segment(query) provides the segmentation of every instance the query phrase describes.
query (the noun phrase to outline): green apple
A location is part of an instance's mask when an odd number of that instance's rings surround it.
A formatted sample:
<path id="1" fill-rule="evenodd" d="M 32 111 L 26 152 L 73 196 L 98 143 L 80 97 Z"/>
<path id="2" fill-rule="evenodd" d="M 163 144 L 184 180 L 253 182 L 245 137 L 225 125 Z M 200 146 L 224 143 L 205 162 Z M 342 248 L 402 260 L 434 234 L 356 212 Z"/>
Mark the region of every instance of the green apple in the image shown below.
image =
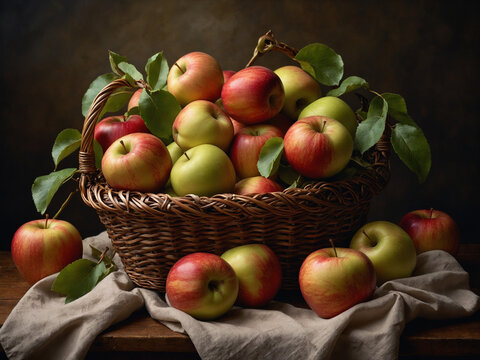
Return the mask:
<path id="1" fill-rule="evenodd" d="M 353 139 L 355 139 L 356 130 L 358 125 L 358 122 L 354 113 L 348 104 L 339 98 L 331 96 L 326 96 L 318 99 L 306 106 L 299 114 L 298 119 L 310 116 L 326 116 L 335 119 L 343 124 L 349 131 Z"/>
<path id="2" fill-rule="evenodd" d="M 184 151 L 180 148 L 176 142 L 171 142 L 167 147 L 167 149 L 169 153 L 172 160 L 172 165 L 180 158 Z"/>
<path id="3" fill-rule="evenodd" d="M 236 181 L 236 176 L 233 164 L 228 156 L 223 150 L 216 146 L 209 144 L 202 144 L 187 150 L 175 163 L 171 171 L 170 177 L 172 188 L 177 195 L 182 196 L 189 194 L 195 194 L 199 196 L 212 196 L 219 193 L 232 193 L 234 189 Z"/>
<path id="4" fill-rule="evenodd" d="M 281 111 L 287 116 L 292 119 L 297 119 L 304 107 L 321 97 L 321 88 L 319 83 L 310 75 L 298 66 L 288 65 L 279 68 L 274 71 L 281 79 L 285 93 L 285 99 L 283 107 Z"/>
<path id="5" fill-rule="evenodd" d="M 393 223 L 386 221 L 375 221 L 366 224 L 359 229 L 354 236 L 349 247 L 358 250 L 364 253 L 369 257 L 374 266 L 377 278 L 377 284 L 381 284 L 386 281 L 410 276 L 415 268 L 416 264 L 416 252 L 414 244 L 409 235 L 399 226 Z"/>

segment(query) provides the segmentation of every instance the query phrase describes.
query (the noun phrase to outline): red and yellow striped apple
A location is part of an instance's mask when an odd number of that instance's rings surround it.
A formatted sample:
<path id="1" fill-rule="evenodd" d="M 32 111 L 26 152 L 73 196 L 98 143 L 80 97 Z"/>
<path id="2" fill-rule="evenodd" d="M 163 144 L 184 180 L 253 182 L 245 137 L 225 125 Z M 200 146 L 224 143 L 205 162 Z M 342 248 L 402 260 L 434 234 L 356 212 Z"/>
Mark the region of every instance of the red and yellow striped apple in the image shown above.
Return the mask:
<path id="1" fill-rule="evenodd" d="M 234 193 L 241 195 L 254 194 L 283 191 L 283 186 L 272 180 L 268 178 L 261 176 L 255 176 L 253 177 L 245 178 L 237 182 L 235 186 Z"/>

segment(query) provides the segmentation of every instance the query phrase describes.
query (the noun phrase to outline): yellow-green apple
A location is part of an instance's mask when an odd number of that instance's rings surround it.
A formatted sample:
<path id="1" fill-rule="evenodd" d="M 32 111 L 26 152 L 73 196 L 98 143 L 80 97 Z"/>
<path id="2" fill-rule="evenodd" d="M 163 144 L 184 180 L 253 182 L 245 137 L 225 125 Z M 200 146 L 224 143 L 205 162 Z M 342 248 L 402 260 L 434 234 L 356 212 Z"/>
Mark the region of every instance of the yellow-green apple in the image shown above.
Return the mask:
<path id="1" fill-rule="evenodd" d="M 356 130 L 358 126 L 358 122 L 354 113 L 348 104 L 340 98 L 332 96 L 326 96 L 318 99 L 306 106 L 300 113 L 298 119 L 310 116 L 326 116 L 335 119 L 343 124 L 348 130 L 353 139 L 355 139 Z"/>
<path id="2" fill-rule="evenodd" d="M 349 161 L 353 151 L 353 140 L 348 131 L 341 123 L 334 119 L 323 116 L 311 116 L 301 119 L 294 123 L 289 129 L 285 135 L 284 140 L 284 150 L 287 161 L 298 173 L 308 178 L 317 179 L 330 177 L 338 173 L 345 168 Z"/>
<path id="3" fill-rule="evenodd" d="M 166 295 L 171 306 L 180 310 L 198 319 L 205 320 L 213 320 L 223 315 L 232 307 L 236 300 L 238 293 L 238 280 L 234 270 L 228 263 L 219 256 L 214 254 L 202 252 L 196 252 L 183 257 L 176 262 L 169 271 L 166 281 Z"/>
<path id="4" fill-rule="evenodd" d="M 101 120 L 101 121 L 96 124 L 94 131 L 94 137 L 101 146 L 104 152 L 105 152 L 110 145 L 116 140 L 121 137 L 131 133 L 150 133 L 143 120 L 139 115 L 131 115 L 127 117 L 123 115 L 119 116 L 110 116 Z"/>
<path id="5" fill-rule="evenodd" d="M 157 192 L 166 184 L 172 167 L 172 160 L 166 147 L 162 141 L 152 134 L 140 133 L 132 133 L 118 139 L 106 150 L 102 159 L 102 170 L 107 183 L 113 188 L 119 190 L 127 190 L 147 192 Z"/>
<path id="6" fill-rule="evenodd" d="M 11 245 L 11 252 L 13 260 L 17 268 L 25 280 L 31 285 L 35 283 L 39 280 L 47 276 L 58 272 L 66 266 L 76 260 L 82 258 L 82 239 L 77 229 L 70 223 L 63 220 L 53 219 L 49 220 L 46 218 L 27 222 L 18 228 L 13 237 Z"/>
<path id="7" fill-rule="evenodd" d="M 236 71 L 232 70 L 223 70 L 224 83 L 226 83 Z"/>
<path id="8" fill-rule="evenodd" d="M 285 96 L 282 83 L 279 77 L 271 70 L 262 66 L 251 66 L 238 71 L 223 85 L 221 96 L 223 105 L 227 113 L 236 120 L 245 124 L 250 125 L 262 122 L 271 118 L 278 114 L 283 106 Z"/>
<path id="9" fill-rule="evenodd" d="M 263 244 L 247 244 L 232 248 L 223 253 L 221 257 L 229 263 L 235 271 L 239 281 L 239 288 L 237 301 L 240 306 L 252 307 L 256 308 L 264 306 L 274 298 L 280 288 L 282 279 L 282 269 L 277 255 L 267 246 Z"/>
<path id="10" fill-rule="evenodd" d="M 168 146 L 167 144 L 167 149 L 170 155 L 172 162 L 172 167 L 179 158 L 180 158 L 184 151 L 173 141 Z M 171 186 L 170 175 L 169 178 L 165 186 L 164 192 L 169 194 L 173 196 L 175 194 L 172 187 Z"/>
<path id="11" fill-rule="evenodd" d="M 137 89 L 133 94 L 130 99 L 127 106 L 127 110 L 129 110 L 135 107 L 138 107 L 141 94 L 141 91 L 142 93 L 143 89 Z"/>
<path id="12" fill-rule="evenodd" d="M 282 186 L 273 180 L 266 178 L 262 176 L 255 176 L 242 179 L 236 183 L 234 191 L 235 194 L 243 195 L 252 194 L 274 192 L 283 191 L 283 186 Z"/>
<path id="13" fill-rule="evenodd" d="M 298 119 L 300 112 L 308 105 L 321 97 L 321 88 L 319 83 L 310 75 L 301 68 L 293 65 L 288 65 L 279 68 L 274 71 L 281 79 L 285 93 L 285 99 L 282 112 L 290 118 L 294 120 Z"/>
<path id="14" fill-rule="evenodd" d="M 311 309 L 322 318 L 331 318 L 359 303 L 369 299 L 372 295 L 376 286 L 376 275 L 372 263 L 366 255 L 359 251 L 346 248 L 323 248 L 315 251 L 308 255 L 301 265 L 299 276 L 300 289 L 304 299 Z"/>
<path id="15" fill-rule="evenodd" d="M 283 132 L 273 125 L 263 124 L 246 126 L 240 129 L 234 137 L 232 143 L 230 150 L 230 157 L 235 168 L 236 173 L 239 179 L 260 175 L 257 166 L 257 164 L 261 150 L 267 140 L 274 137 L 283 137 Z"/>
<path id="16" fill-rule="evenodd" d="M 191 52 L 178 59 L 170 69 L 167 78 L 167 90 L 174 95 L 182 107 L 195 100 L 208 100 L 214 102 L 220 97 L 222 87 L 224 82 L 222 69 L 216 59 L 210 55 L 202 52 Z"/>
<path id="17" fill-rule="evenodd" d="M 186 105 L 178 114 L 172 126 L 172 133 L 174 141 L 185 151 L 198 145 L 205 144 L 211 144 L 220 147 L 222 150 L 227 151 L 233 138 L 234 131 L 232 122 L 227 114 L 216 104 L 205 100 L 195 100 Z"/>
<path id="18" fill-rule="evenodd" d="M 232 193 L 234 189 L 236 178 L 234 167 L 229 157 L 223 150 L 216 146 L 209 144 L 202 144 L 187 150 L 175 163 L 171 171 L 170 180 L 174 191 L 177 195 L 182 196 L 189 194 L 195 194 L 199 196 L 212 196 L 219 193 Z"/>
<path id="19" fill-rule="evenodd" d="M 399 226 L 393 223 L 386 221 L 373 221 L 362 226 L 353 237 L 350 244 L 350 248 L 358 250 L 366 254 L 370 259 L 374 266 L 377 278 L 377 282 L 379 285 L 387 281 L 410 276 L 415 268 L 416 264 L 416 251 L 412 240 L 408 234 Z"/>
<path id="20" fill-rule="evenodd" d="M 430 250 L 444 250 L 455 256 L 457 253 L 460 241 L 460 232 L 458 226 L 451 216 L 442 211 L 431 209 L 421 209 L 412 211 L 403 216 L 398 225 L 403 228 L 409 235 L 413 241 L 418 254 Z"/>

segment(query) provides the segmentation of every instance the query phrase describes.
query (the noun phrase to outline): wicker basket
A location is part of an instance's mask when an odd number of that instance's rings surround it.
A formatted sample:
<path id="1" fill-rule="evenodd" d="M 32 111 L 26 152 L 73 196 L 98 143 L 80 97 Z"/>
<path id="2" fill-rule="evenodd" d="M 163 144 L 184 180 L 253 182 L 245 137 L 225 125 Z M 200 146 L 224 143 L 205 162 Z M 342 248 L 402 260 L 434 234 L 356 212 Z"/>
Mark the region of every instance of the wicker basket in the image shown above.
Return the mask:
<path id="1" fill-rule="evenodd" d="M 176 197 L 160 193 L 156 194 L 114 190 L 107 185 L 101 173 L 96 169 L 93 147 L 94 128 L 99 115 L 109 96 L 118 88 L 131 86 L 126 80 L 115 80 L 104 88 L 95 99 L 85 120 L 79 158 L 79 168 L 82 173 L 79 186 L 83 202 L 95 209 L 124 265 L 127 273 L 135 284 L 145 288 L 164 291 L 167 274 L 172 265 L 183 256 L 197 251 L 219 254 L 230 248 L 243 244 L 259 242 L 268 245 L 279 257 L 283 273 L 282 290 L 298 290 L 298 271 L 305 257 L 314 250 L 329 246 L 329 239 L 333 238 L 338 246 L 346 246 L 354 232 L 365 222 L 371 198 L 385 187 L 390 177 L 389 160 L 390 146 L 385 135 L 366 156 L 373 166 L 359 171 L 351 179 L 332 182 L 320 182 L 300 188 L 287 189 L 282 192 L 260 194 L 253 196 L 241 196 L 233 194 L 221 194 L 210 197 L 200 197 L 192 195 Z"/>

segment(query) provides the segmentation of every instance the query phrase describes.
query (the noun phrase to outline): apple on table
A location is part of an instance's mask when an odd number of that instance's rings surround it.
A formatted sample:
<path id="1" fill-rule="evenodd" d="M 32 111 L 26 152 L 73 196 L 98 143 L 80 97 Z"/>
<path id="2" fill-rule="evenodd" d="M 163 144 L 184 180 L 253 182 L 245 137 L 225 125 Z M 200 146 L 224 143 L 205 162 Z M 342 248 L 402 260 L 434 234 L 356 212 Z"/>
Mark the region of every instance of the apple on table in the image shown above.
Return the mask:
<path id="1" fill-rule="evenodd" d="M 403 216 L 398 225 L 405 230 L 409 234 L 413 241 L 418 254 L 430 250 L 443 250 L 454 256 L 457 254 L 460 241 L 460 232 L 456 223 L 450 215 L 442 211 L 433 209 L 422 209 L 412 211 Z"/>
<path id="2" fill-rule="evenodd" d="M 390 280 L 412 276 L 411 275 L 415 268 L 417 259 L 414 244 L 409 235 L 399 226 L 393 223 L 386 221 L 373 221 L 362 226 L 353 237 L 350 244 L 350 248 L 358 250 L 366 254 L 370 259 L 374 266 L 377 278 L 378 285 Z"/>
<path id="3" fill-rule="evenodd" d="M 352 156 L 354 143 L 352 138 L 347 129 L 338 120 L 323 116 L 309 116 L 299 120 L 292 125 L 284 136 L 284 148 L 285 156 L 288 162 L 297 172 L 306 177 L 312 179 L 327 178 L 337 174 L 345 168 Z"/>
<path id="4" fill-rule="evenodd" d="M 147 192 L 157 192 L 167 183 L 172 166 L 172 161 L 167 148 L 161 140 L 152 134 L 140 133 L 133 133 L 122 137 L 116 140 L 107 150 L 104 154 L 102 160 L 102 171 L 106 181 L 113 188 L 117 190 L 127 190 Z"/>
<path id="5" fill-rule="evenodd" d="M 20 273 L 27 282 L 32 285 L 42 278 L 60 271 L 69 264 L 81 258 L 83 253 L 82 242 L 82 237 L 76 228 L 70 223 L 66 221 L 57 219 L 47 219 L 40 219 L 27 222 L 18 228 L 13 237 L 11 245 L 11 251 L 13 260 Z"/>
<path id="6" fill-rule="evenodd" d="M 233 305 L 237 298 L 239 286 L 237 277 L 232 267 L 223 259 L 219 256 L 214 254 L 202 252 L 195 252 L 183 257 L 176 262 L 169 271 L 166 280 L 166 296 L 171 306 L 184 312 L 200 320 L 213 320 L 225 314 Z"/>

